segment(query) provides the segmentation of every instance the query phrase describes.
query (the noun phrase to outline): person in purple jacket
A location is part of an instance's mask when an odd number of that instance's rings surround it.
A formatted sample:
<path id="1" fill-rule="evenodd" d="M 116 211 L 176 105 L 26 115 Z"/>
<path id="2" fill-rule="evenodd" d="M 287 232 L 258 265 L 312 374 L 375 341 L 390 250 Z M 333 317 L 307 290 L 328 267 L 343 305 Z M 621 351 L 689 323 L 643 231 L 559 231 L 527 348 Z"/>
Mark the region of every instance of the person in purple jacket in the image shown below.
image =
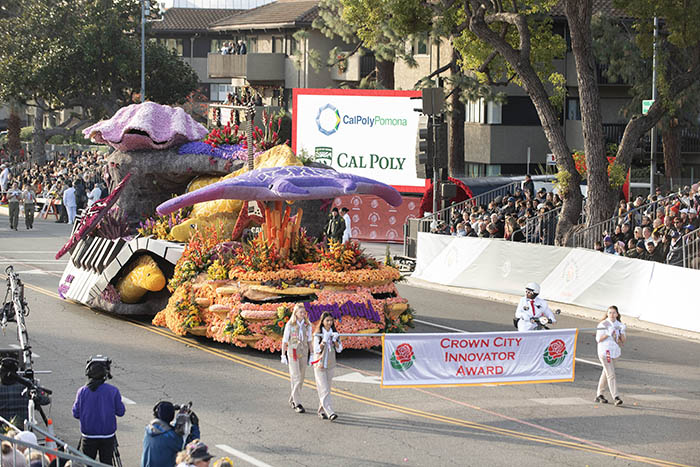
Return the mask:
<path id="1" fill-rule="evenodd" d="M 111 360 L 107 357 L 98 355 L 88 360 L 85 371 L 89 381 L 77 391 L 76 397 L 72 410 L 74 418 L 79 419 L 81 435 L 80 446 L 81 450 L 88 456 L 96 460 L 98 452 L 100 462 L 105 464 L 112 465 L 116 444 L 117 416 L 122 417 L 125 413 L 125 408 L 119 390 L 114 386 L 105 382 L 111 378 Z"/>

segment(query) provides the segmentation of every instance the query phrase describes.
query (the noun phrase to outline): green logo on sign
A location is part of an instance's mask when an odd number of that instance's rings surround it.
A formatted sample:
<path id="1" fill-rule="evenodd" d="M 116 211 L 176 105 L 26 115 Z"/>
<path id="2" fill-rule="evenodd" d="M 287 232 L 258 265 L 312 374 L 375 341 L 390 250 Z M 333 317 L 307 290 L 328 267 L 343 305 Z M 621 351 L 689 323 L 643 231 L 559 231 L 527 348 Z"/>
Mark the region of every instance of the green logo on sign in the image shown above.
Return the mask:
<path id="1" fill-rule="evenodd" d="M 390 359 L 391 365 L 394 369 L 401 371 L 407 370 L 413 365 L 415 358 L 411 344 L 403 343 L 398 346 L 392 354 Z"/>
<path id="2" fill-rule="evenodd" d="M 330 147 L 315 147 L 314 161 L 325 164 L 332 167 L 333 153 L 333 149 Z"/>
<path id="3" fill-rule="evenodd" d="M 551 367 L 555 367 L 561 365 L 566 358 L 567 352 L 565 343 L 561 339 L 553 340 L 545 350 L 543 356 L 544 362 Z"/>

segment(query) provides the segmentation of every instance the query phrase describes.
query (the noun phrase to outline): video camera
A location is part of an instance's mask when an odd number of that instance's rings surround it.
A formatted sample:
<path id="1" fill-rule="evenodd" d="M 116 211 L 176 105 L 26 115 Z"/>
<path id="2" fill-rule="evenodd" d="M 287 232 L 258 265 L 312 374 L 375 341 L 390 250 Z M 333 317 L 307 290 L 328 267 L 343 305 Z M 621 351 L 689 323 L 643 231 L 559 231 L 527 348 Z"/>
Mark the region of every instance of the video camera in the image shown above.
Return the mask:
<path id="1" fill-rule="evenodd" d="M 192 405 L 192 400 L 187 403 L 180 405 L 173 405 L 176 411 L 175 420 L 174 431 L 180 435 L 185 437 L 189 436 L 190 431 L 193 424 L 198 424 L 196 417 L 191 409 Z"/>
<path id="2" fill-rule="evenodd" d="M 11 357 L 6 357 L 0 360 L 0 382 L 4 385 L 11 385 L 17 383 L 23 385 L 29 393 L 34 402 L 40 406 L 45 406 L 51 403 L 50 395 L 52 391 L 37 384 L 35 380 L 33 371 L 29 369 L 22 371 L 19 370 L 19 361 Z"/>

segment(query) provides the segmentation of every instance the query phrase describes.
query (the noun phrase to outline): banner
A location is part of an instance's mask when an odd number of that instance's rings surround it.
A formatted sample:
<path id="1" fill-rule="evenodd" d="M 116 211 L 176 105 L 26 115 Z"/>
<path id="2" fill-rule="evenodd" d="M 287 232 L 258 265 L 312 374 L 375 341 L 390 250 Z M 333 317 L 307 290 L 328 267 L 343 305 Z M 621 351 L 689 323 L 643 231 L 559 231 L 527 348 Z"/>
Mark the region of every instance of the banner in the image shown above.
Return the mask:
<path id="1" fill-rule="evenodd" d="M 466 386 L 489 384 L 512 384 L 566 382 L 574 380 L 574 368 L 578 330 L 574 329 L 544 331 L 453 334 L 432 333 L 424 334 L 387 334 L 383 336 L 382 374 L 381 387 L 421 387 Z"/>
<path id="2" fill-rule="evenodd" d="M 361 176 L 384 182 L 403 192 L 424 192 L 425 180 L 416 176 L 416 144 L 419 113 L 413 109 L 420 106 L 420 99 L 411 101 L 411 97 L 421 97 L 421 91 L 361 90 L 335 89 L 293 89 L 293 150 L 297 155 L 305 153 L 317 162 L 323 163 L 339 171 Z"/>

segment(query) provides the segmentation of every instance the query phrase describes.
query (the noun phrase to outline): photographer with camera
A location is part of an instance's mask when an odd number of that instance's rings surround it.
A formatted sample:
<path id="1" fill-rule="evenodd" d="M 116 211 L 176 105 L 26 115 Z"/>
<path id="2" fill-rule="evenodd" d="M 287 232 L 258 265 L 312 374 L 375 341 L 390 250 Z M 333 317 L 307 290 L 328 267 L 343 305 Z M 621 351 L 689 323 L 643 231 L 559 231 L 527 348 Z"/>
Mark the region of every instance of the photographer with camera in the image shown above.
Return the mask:
<path id="1" fill-rule="evenodd" d="M 79 419 L 81 432 L 80 449 L 88 456 L 96 460 L 98 452 L 100 462 L 105 464 L 112 465 L 116 447 L 117 416 L 122 417 L 125 413 L 125 407 L 121 399 L 121 394 L 115 386 L 106 383 L 106 379 L 111 379 L 111 359 L 100 355 L 88 359 L 85 372 L 89 382 L 78 390 L 72 410 L 74 418 Z"/>
<path id="2" fill-rule="evenodd" d="M 178 453 L 189 442 L 200 437 L 199 422 L 198 418 L 191 408 L 191 402 L 181 406 L 177 406 L 168 401 L 160 401 L 153 407 L 154 420 L 146 427 L 143 443 L 143 449 L 141 463 L 141 467 L 171 467 L 175 465 L 175 460 Z"/>

